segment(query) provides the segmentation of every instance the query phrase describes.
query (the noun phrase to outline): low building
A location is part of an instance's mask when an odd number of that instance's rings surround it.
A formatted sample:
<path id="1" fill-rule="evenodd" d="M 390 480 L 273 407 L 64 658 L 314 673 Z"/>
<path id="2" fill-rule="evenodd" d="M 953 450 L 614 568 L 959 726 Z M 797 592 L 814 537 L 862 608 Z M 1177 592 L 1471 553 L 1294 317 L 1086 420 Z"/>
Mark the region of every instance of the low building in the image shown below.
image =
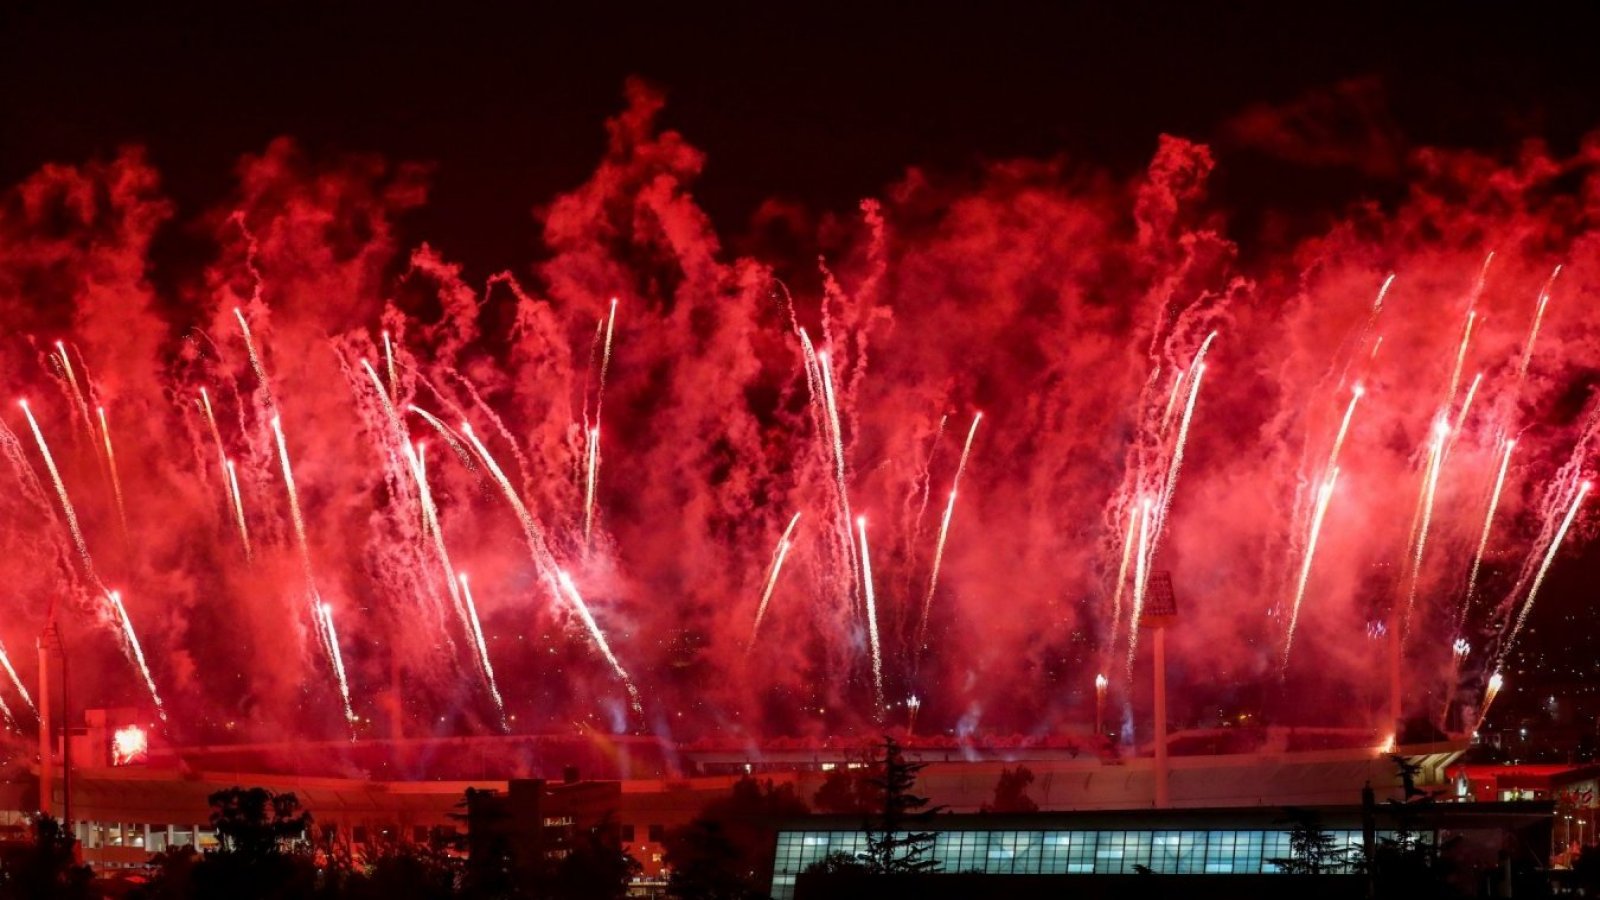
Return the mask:
<path id="1" fill-rule="evenodd" d="M 915 826 L 934 837 L 927 858 L 939 861 L 938 873 L 923 876 L 916 896 L 1005 895 L 1012 898 L 1058 896 L 1117 896 L 1131 884 L 1123 876 L 1175 877 L 1147 896 L 1199 894 L 1191 880 L 1208 876 L 1229 876 L 1209 896 L 1283 896 L 1283 882 L 1267 882 L 1266 889 L 1245 889 L 1262 878 L 1282 878 L 1284 869 L 1275 860 L 1292 859 L 1291 823 L 1284 809 L 1260 808 L 1183 809 L 1037 813 L 1021 815 L 949 814 Z M 1531 802 L 1410 805 L 1379 803 L 1367 822 L 1360 804 L 1310 808 L 1347 861 L 1330 873 L 1354 876 L 1370 827 L 1373 841 L 1393 836 L 1402 826 L 1421 835 L 1423 841 L 1447 847 L 1463 878 L 1475 885 L 1480 879 L 1502 877 L 1509 861 L 1527 870 L 1543 869 L 1550 844 L 1552 803 Z M 819 816 L 783 823 L 777 837 L 772 896 L 777 900 L 854 897 L 837 880 L 817 879 L 806 890 L 806 868 L 833 853 L 856 857 L 868 849 L 860 817 Z M 883 896 L 884 884 L 859 887 L 861 896 Z M 960 876 L 946 891 L 943 876 Z"/>

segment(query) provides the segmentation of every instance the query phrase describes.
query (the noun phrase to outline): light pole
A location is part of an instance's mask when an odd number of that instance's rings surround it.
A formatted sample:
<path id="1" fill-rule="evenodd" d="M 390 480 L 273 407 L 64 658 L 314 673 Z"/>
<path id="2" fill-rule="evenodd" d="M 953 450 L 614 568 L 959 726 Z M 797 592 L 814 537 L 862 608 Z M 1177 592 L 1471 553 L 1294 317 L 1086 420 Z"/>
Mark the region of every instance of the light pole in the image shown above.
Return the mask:
<path id="1" fill-rule="evenodd" d="M 51 813 L 53 796 L 52 769 L 54 750 L 54 731 L 49 714 L 49 656 L 53 645 L 61 660 L 62 780 L 62 824 L 70 828 L 72 821 L 72 764 L 70 730 L 70 687 L 68 657 L 54 614 L 53 605 L 46 626 L 38 640 L 40 676 L 40 811 L 47 815 Z"/>
<path id="2" fill-rule="evenodd" d="M 1169 572 L 1159 571 L 1151 576 L 1140 626 L 1153 631 L 1154 732 L 1155 772 L 1154 806 L 1159 809 L 1170 806 L 1170 793 L 1167 733 L 1166 647 L 1166 627 L 1176 621 L 1177 608 Z"/>

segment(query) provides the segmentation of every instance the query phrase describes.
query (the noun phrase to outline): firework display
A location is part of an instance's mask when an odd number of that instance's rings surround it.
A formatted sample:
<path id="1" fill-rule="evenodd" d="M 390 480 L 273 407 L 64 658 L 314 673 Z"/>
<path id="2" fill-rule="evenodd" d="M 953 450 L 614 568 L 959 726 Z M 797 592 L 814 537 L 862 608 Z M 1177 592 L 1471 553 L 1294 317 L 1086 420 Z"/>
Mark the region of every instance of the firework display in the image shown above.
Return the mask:
<path id="1" fill-rule="evenodd" d="M 767 736 L 867 733 L 895 717 L 885 698 L 907 697 L 923 731 L 1043 733 L 1143 703 L 1140 633 L 1151 584 L 1170 573 L 1180 606 L 1168 643 L 1175 709 L 1238 701 L 1272 719 L 1392 728 L 1372 675 L 1395 652 L 1406 675 L 1405 713 L 1436 718 L 1440 698 L 1484 710 L 1562 555 L 1592 538 L 1600 321 L 1584 313 L 1600 283 L 1593 214 L 1571 213 L 1600 187 L 1593 156 L 1495 159 L 1435 149 L 1402 201 L 1362 209 L 1273 251 L 1241 255 L 1206 191 L 1214 163 L 1206 146 L 1166 136 L 1138 176 L 1081 178 L 1055 162 L 992 163 L 975 182 L 911 177 L 806 240 L 803 260 L 719 237 L 689 191 L 705 160 L 682 136 L 656 127 L 660 96 L 634 84 L 595 174 L 541 208 L 542 253 L 478 284 L 438 248 L 404 238 L 397 221 L 427 199 L 423 171 L 366 157 L 313 160 L 285 139 L 246 159 L 229 200 L 186 224 L 206 245 L 196 269 L 156 260 L 153 237 L 180 216 L 137 150 L 103 162 L 50 166 L 13 187 L 0 210 L 0 369 L 18 401 L 0 421 L 4 570 L 12 605 L 0 643 L 26 647 L 54 609 L 105 704 L 146 705 L 183 739 L 276 732 L 348 736 L 594 728 L 683 740 L 710 733 Z M 0 711 L 13 731 L 30 729 L 35 669 L 1 652 Z"/>

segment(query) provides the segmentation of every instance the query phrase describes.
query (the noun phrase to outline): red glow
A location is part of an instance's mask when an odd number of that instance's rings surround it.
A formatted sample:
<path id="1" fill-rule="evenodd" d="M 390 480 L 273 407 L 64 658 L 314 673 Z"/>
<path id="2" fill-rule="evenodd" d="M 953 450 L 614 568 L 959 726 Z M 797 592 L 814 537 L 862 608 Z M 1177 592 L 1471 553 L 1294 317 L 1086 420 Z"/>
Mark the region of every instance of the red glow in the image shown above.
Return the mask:
<path id="1" fill-rule="evenodd" d="M 118 766 L 131 764 L 144 757 L 148 750 L 148 735 L 144 729 L 135 724 L 115 730 L 112 740 L 112 764 Z"/>
<path id="2" fill-rule="evenodd" d="M 1382 712 L 1353 706 L 1382 664 L 1368 628 L 1415 598 L 1404 665 L 1419 697 L 1447 689 L 1459 616 L 1472 637 L 1460 671 L 1477 695 L 1551 566 L 1595 531 L 1582 497 L 1600 445 L 1600 407 L 1586 397 L 1600 326 L 1578 301 L 1600 289 L 1599 229 L 1571 209 L 1593 198 L 1600 160 L 1525 154 L 1508 163 L 1434 147 L 1403 199 L 1336 217 L 1319 232 L 1246 253 L 1207 188 L 1217 162 L 1208 146 L 1166 136 L 1140 174 L 1080 176 L 1053 162 L 1011 161 L 959 180 L 920 171 L 803 238 L 803 257 L 717 233 L 691 193 L 705 159 L 683 136 L 656 128 L 661 97 L 634 85 L 592 178 L 540 206 L 539 251 L 481 280 L 401 227 L 428 194 L 422 169 L 365 158 L 312 158 L 285 140 L 245 159 L 227 204 L 180 219 L 142 156 L 41 170 L 0 203 L 0 364 L 24 399 L 0 429 L 2 574 L 18 602 L 0 637 L 17 647 L 39 631 L 51 597 L 86 635 L 84 661 L 111 695 L 143 657 L 178 729 L 204 735 L 250 710 L 245 729 L 324 735 L 381 715 L 377 693 L 400 681 L 415 721 L 463 732 L 607 727 L 618 731 L 822 736 L 876 726 L 884 697 L 918 696 L 925 728 L 1051 733 L 1078 719 L 1094 673 L 1136 655 L 1146 594 L 1168 572 L 1182 611 L 1168 651 L 1196 675 L 1174 703 L 1202 701 L 1241 684 L 1291 679 L 1278 719 L 1371 726 Z M 166 227 L 194 235 L 205 262 L 191 270 L 151 250 Z M 1514 435 L 1522 441 L 1497 511 L 1484 508 Z M 90 408 L 115 409 L 116 443 L 86 420 Z M 57 359 L 35 343 L 70 327 Z M 101 579 L 128 587 L 111 605 Z M 424 465 L 423 433 L 441 436 Z"/>

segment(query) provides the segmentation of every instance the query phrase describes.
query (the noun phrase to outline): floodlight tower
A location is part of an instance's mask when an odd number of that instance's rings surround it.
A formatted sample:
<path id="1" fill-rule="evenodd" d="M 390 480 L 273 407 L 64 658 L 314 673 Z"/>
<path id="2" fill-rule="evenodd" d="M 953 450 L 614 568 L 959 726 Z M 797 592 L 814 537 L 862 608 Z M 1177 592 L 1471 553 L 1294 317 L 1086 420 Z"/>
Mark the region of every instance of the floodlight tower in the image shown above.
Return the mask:
<path id="1" fill-rule="evenodd" d="M 1170 793 L 1167 734 L 1166 659 L 1165 636 L 1167 626 L 1176 621 L 1177 608 L 1170 573 L 1165 570 L 1151 574 L 1140 626 L 1153 631 L 1153 662 L 1155 761 L 1155 807 L 1164 809 L 1170 805 Z"/>

